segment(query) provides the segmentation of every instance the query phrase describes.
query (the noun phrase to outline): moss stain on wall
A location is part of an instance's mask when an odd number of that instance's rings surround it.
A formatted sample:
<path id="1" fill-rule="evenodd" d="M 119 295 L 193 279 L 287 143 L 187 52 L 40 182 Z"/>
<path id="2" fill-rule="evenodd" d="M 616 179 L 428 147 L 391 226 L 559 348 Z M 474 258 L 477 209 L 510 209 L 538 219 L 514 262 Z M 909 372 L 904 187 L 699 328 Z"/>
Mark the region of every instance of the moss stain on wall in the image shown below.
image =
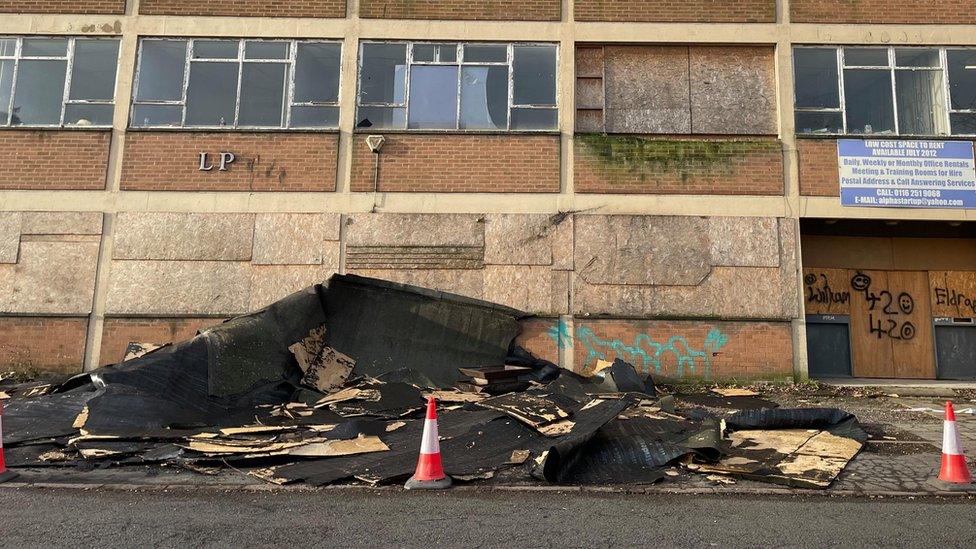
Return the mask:
<path id="1" fill-rule="evenodd" d="M 601 164 L 610 172 L 626 171 L 640 176 L 641 181 L 656 174 L 667 173 L 676 173 L 685 181 L 693 175 L 731 174 L 733 158 L 756 153 L 767 153 L 780 150 L 776 141 L 739 139 L 733 140 L 681 139 L 652 138 L 639 136 L 592 134 L 579 134 L 575 137 L 599 159 Z"/>

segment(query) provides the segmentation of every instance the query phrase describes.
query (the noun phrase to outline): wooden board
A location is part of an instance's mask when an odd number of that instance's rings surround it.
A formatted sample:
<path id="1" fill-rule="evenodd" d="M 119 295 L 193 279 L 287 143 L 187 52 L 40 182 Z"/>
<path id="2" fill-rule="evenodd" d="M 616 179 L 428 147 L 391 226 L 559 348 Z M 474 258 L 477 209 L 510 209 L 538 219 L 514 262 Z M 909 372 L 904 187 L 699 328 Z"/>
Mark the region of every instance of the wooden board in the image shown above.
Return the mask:
<path id="1" fill-rule="evenodd" d="M 872 329 L 872 324 L 876 325 L 881 320 L 878 311 L 882 307 L 878 302 L 878 294 L 887 289 L 888 283 L 887 271 L 850 271 L 851 275 L 850 284 L 852 296 L 851 305 L 850 329 L 852 364 L 852 372 L 855 377 L 889 378 L 894 376 L 894 368 L 890 338 L 884 333 Z M 884 323 L 886 329 L 888 323 Z"/>
<path id="2" fill-rule="evenodd" d="M 850 275 L 848 270 L 831 268 L 804 268 L 803 286 L 805 309 L 805 314 L 850 314 L 850 309 L 852 293 L 850 286 Z"/>
<path id="3" fill-rule="evenodd" d="M 928 279 L 928 273 L 924 271 L 852 271 L 850 286 L 852 292 L 850 330 L 853 376 L 860 377 L 933 379 L 935 375 L 934 349 Z"/>
<path id="4" fill-rule="evenodd" d="M 929 279 L 927 271 L 893 271 L 888 274 L 888 288 L 895 302 L 887 310 L 899 313 L 886 316 L 898 324 L 897 333 L 900 337 L 890 337 L 894 367 L 894 373 L 896 378 L 935 379 L 935 359 L 931 307 L 928 297 Z"/>
<path id="5" fill-rule="evenodd" d="M 976 271 L 929 271 L 929 278 L 931 306 L 933 316 L 940 317 L 958 317 L 971 318 L 976 317 Z"/>

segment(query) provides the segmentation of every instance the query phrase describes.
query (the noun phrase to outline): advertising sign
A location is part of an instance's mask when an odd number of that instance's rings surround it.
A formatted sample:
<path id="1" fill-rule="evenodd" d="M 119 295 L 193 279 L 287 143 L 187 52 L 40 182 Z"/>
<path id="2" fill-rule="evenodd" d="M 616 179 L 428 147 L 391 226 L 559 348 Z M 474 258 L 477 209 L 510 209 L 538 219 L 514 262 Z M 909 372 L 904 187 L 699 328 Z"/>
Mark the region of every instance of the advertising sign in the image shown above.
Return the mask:
<path id="1" fill-rule="evenodd" d="M 862 140 L 838 139 L 838 161 L 841 203 L 845 206 L 872 207 L 939 208 L 976 208 L 976 174 L 972 141 L 893 140 L 873 139 Z"/>

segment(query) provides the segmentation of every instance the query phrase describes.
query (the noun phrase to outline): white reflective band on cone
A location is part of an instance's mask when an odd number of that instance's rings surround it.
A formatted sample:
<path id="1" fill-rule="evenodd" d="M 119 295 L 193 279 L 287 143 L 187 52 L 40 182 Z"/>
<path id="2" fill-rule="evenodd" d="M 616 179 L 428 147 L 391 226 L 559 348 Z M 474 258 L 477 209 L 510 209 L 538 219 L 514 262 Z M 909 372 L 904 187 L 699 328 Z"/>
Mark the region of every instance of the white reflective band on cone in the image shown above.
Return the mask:
<path id="1" fill-rule="evenodd" d="M 435 454 L 439 453 L 439 440 L 438 429 L 436 420 L 426 419 L 425 422 L 423 433 L 422 443 L 420 451 L 421 454 Z"/>
<path id="2" fill-rule="evenodd" d="M 955 421 L 944 421 L 944 428 L 942 448 L 942 453 L 949 455 L 961 455 L 962 453 L 960 449 L 961 444 L 959 435 Z"/>

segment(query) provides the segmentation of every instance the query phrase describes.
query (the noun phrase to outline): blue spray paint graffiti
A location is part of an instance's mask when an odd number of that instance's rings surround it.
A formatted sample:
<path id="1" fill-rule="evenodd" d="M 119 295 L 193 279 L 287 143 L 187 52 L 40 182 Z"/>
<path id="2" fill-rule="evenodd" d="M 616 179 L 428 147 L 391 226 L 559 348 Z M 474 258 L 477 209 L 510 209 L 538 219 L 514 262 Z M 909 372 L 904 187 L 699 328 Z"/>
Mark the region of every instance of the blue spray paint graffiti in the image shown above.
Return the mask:
<path id="1" fill-rule="evenodd" d="M 676 376 L 683 377 L 687 368 L 691 374 L 699 374 L 706 378 L 710 377 L 712 356 L 728 343 L 728 336 L 717 328 L 710 329 L 704 341 L 702 350 L 693 349 L 684 336 L 670 336 L 664 343 L 655 341 L 651 335 L 645 333 L 637 334 L 630 345 L 619 339 L 604 339 L 599 337 L 589 327 L 579 326 L 576 330 L 575 339 L 569 327 L 562 319 L 548 330 L 548 335 L 559 348 L 571 348 L 576 340 L 586 351 L 582 366 L 585 371 L 594 368 L 597 360 L 606 360 L 611 351 L 615 356 L 633 364 L 645 373 L 661 373 L 663 358 L 670 353 L 677 361 Z M 697 371 L 700 362 L 701 372 Z"/>

